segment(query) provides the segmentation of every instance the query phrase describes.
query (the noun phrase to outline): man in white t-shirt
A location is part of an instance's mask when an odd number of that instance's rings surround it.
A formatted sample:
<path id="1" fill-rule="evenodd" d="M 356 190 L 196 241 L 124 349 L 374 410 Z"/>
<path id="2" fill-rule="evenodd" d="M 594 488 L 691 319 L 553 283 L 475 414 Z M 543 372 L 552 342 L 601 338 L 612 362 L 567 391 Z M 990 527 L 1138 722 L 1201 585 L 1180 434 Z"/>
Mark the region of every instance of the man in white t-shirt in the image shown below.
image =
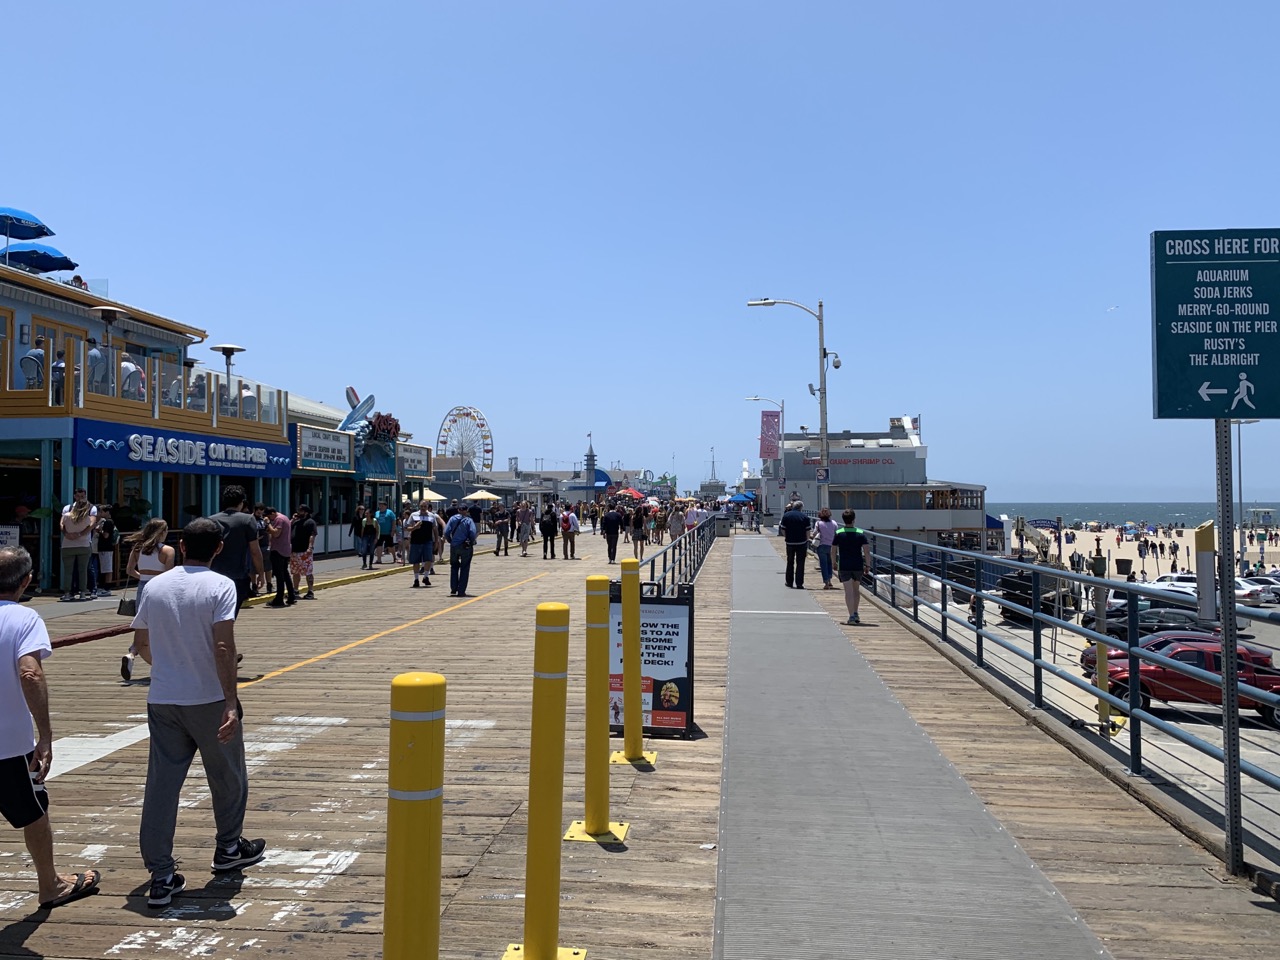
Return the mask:
<path id="1" fill-rule="evenodd" d="M 435 541 L 438 535 L 438 523 L 436 515 L 431 511 L 429 501 L 422 498 L 417 513 L 411 514 L 408 529 L 408 558 L 413 567 L 414 577 L 412 587 L 418 588 L 420 576 L 425 587 L 432 587 L 429 576 L 435 553 Z"/>
<path id="2" fill-rule="evenodd" d="M 140 831 L 140 849 L 151 878 L 148 906 L 164 907 L 186 886 L 182 875 L 174 872 L 173 846 L 180 792 L 193 757 L 198 749 L 209 786 L 217 831 L 212 870 L 216 873 L 238 870 L 262 860 L 266 841 L 245 839 L 241 834 L 248 797 L 248 782 L 237 688 L 234 624 L 237 604 L 237 584 L 208 566 L 222 548 L 222 526 L 210 518 L 197 518 L 185 526 L 180 543 L 182 563 L 149 581 L 133 622 L 137 652 L 151 667 L 148 709 L 150 752 Z"/>
<path id="3" fill-rule="evenodd" d="M 45 622 L 32 610 L 21 606 L 19 602 L 32 577 L 32 559 L 24 547 L 4 547 L 0 549 L 0 814 L 16 829 L 21 829 L 36 869 L 40 906 L 46 909 L 67 903 L 96 891 L 101 877 L 98 871 L 62 876 L 55 869 L 52 832 L 47 812 L 49 800 L 44 783 L 52 761 L 52 737 L 46 684 L 41 661 L 52 653 Z M 33 736 L 33 721 L 39 737 Z"/>

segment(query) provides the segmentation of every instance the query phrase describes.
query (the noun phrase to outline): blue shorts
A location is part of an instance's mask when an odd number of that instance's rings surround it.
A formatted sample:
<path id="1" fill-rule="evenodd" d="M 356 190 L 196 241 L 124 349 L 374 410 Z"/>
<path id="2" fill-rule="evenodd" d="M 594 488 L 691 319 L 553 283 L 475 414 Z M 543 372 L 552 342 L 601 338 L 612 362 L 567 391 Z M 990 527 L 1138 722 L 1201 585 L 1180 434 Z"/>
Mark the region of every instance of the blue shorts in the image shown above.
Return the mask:
<path id="1" fill-rule="evenodd" d="M 430 542 L 421 544 L 410 544 L 409 551 L 409 563 L 413 564 L 428 563 L 433 562 L 434 556 L 434 544 Z"/>

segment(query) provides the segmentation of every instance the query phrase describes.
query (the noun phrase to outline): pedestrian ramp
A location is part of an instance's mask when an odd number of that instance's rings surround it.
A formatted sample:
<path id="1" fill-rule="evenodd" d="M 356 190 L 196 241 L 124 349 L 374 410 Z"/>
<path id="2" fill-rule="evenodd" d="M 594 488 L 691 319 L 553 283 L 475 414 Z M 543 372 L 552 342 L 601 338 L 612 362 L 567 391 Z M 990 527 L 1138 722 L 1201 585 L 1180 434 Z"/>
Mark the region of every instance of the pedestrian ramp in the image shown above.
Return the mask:
<path id="1" fill-rule="evenodd" d="M 1060 894 L 995 819 L 847 639 L 843 628 L 820 610 L 811 593 L 784 587 L 780 555 L 764 538 L 733 539 L 732 595 L 715 932 L 713 960 L 775 960 L 779 958 L 904 960 L 1036 957 L 1040 960 L 1077 960 L 1110 955 Z"/>

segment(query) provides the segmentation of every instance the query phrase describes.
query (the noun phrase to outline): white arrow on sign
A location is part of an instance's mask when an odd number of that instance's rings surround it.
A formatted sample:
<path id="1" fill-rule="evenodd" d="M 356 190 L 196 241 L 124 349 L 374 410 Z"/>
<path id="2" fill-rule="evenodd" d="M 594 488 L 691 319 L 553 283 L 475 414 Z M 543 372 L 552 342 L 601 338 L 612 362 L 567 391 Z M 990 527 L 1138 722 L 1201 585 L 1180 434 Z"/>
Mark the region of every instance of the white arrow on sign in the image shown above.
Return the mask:
<path id="1" fill-rule="evenodd" d="M 1229 392 L 1226 388 L 1210 389 L 1210 382 L 1208 381 L 1203 383 L 1198 392 L 1202 399 L 1207 402 L 1210 400 L 1210 395 L 1217 394 L 1225 394 Z"/>

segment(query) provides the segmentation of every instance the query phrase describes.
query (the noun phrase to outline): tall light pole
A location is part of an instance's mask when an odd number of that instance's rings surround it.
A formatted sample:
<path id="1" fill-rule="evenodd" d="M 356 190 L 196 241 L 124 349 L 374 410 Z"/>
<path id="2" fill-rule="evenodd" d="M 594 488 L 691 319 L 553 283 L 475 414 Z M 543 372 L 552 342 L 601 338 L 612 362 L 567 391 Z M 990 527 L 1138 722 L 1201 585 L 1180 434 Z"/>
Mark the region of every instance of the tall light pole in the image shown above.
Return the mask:
<path id="1" fill-rule="evenodd" d="M 1239 546 L 1238 567 L 1243 575 L 1247 574 L 1245 555 L 1246 532 L 1244 514 L 1242 460 L 1242 425 L 1260 422 L 1259 419 L 1231 419 L 1231 423 L 1237 426 L 1237 480 L 1239 508 L 1236 521 L 1239 529 Z"/>
<path id="2" fill-rule="evenodd" d="M 746 397 L 745 401 L 766 402 L 776 405 L 779 409 L 779 470 L 775 479 L 782 481 L 782 486 L 778 488 L 779 494 L 779 515 L 781 514 L 785 499 L 785 401 L 781 400 L 775 400 L 757 395 Z"/>
<path id="3" fill-rule="evenodd" d="M 749 307 L 783 304 L 801 309 L 815 317 L 818 323 L 819 386 L 818 390 L 819 414 L 820 472 L 827 482 L 818 482 L 818 510 L 829 507 L 829 444 L 827 422 L 826 370 L 828 354 L 825 348 L 824 333 L 823 302 L 819 299 L 817 311 L 795 301 L 767 298 L 757 300 L 747 301 Z M 835 367 L 839 368 L 840 362 L 839 357 L 833 354 Z"/>

